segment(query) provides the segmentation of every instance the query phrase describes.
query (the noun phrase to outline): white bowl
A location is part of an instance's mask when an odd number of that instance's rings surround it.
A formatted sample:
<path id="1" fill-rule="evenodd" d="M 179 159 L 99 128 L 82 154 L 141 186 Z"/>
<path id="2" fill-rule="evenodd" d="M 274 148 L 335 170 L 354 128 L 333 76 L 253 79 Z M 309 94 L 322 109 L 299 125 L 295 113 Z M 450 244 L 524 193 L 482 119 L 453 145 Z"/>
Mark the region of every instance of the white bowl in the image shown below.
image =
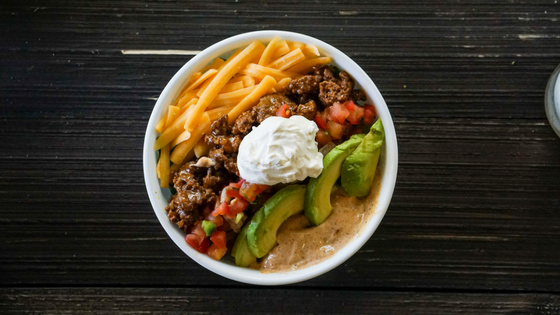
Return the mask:
<path id="1" fill-rule="evenodd" d="M 291 32 L 279 31 L 258 31 L 242 34 L 228 38 L 213 45 L 204 50 L 189 61 L 173 76 L 159 97 L 153 110 L 148 124 L 144 143 L 143 162 L 144 176 L 148 194 L 155 213 L 166 232 L 180 249 L 196 262 L 206 268 L 229 279 L 251 284 L 266 285 L 277 285 L 301 282 L 318 276 L 331 270 L 343 263 L 362 247 L 372 235 L 380 223 L 389 205 L 393 192 L 396 180 L 398 160 L 397 140 L 393 122 L 385 101 L 375 85 L 365 72 L 353 61 L 343 53 L 329 44 L 309 36 Z M 385 132 L 385 143 L 380 160 L 380 165 L 382 172 L 381 188 L 374 214 L 369 221 L 362 233 L 331 257 L 321 263 L 302 269 L 279 273 L 261 273 L 260 271 L 236 266 L 232 260 L 225 257 L 220 261 L 216 261 L 207 256 L 196 251 L 186 243 L 184 232 L 168 219 L 165 209 L 170 194 L 169 190 L 160 188 L 156 173 L 156 156 L 153 146 L 157 136 L 155 127 L 166 105 L 171 104 L 191 75 L 205 66 L 218 56 L 226 56 L 238 48 L 246 46 L 256 39 L 266 43 L 274 37 L 279 35 L 282 39 L 312 44 L 318 47 L 322 55 L 331 56 L 335 65 L 349 73 L 367 94 L 369 103 L 375 105 L 378 117 L 382 120 Z"/>

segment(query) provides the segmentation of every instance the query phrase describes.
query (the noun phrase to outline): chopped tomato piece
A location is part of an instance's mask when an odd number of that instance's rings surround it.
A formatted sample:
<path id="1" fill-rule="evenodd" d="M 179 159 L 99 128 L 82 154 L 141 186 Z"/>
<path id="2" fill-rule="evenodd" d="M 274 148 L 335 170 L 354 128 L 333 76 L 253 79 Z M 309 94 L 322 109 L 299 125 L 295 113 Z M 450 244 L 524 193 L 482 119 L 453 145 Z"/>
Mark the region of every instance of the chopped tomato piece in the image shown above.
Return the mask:
<path id="1" fill-rule="evenodd" d="M 222 225 L 223 225 L 223 218 L 221 215 L 213 216 L 213 215 L 211 212 L 210 214 L 206 216 L 205 220 L 212 222 L 218 227 Z"/>
<path id="2" fill-rule="evenodd" d="M 364 116 L 363 123 L 367 125 L 372 124 L 375 117 L 375 107 L 372 105 L 365 105 L 363 106 L 364 110 Z"/>
<path id="3" fill-rule="evenodd" d="M 237 214 L 242 212 L 248 207 L 249 203 L 248 201 L 247 201 L 243 198 L 235 198 L 233 200 L 229 206 L 229 210 L 230 212 L 229 216 L 234 218 Z"/>
<path id="4" fill-rule="evenodd" d="M 283 104 L 278 110 L 276 115 L 281 117 L 288 118 L 291 116 L 291 112 L 290 108 L 287 104 Z"/>
<path id="5" fill-rule="evenodd" d="M 242 185 L 240 189 L 240 194 L 246 199 L 251 202 L 255 201 L 256 197 L 261 193 L 270 187 L 270 186 L 267 185 L 253 184 L 250 183 L 245 181 Z"/>
<path id="6" fill-rule="evenodd" d="M 351 124 L 356 125 L 360 124 L 362 119 L 364 115 L 364 110 L 362 107 L 355 105 L 354 107 L 354 111 L 351 111 L 347 119 Z"/>
<path id="7" fill-rule="evenodd" d="M 214 244 L 220 248 L 226 248 L 226 232 L 217 230 L 211 235 L 210 239 Z"/>
<path id="8" fill-rule="evenodd" d="M 344 125 L 337 123 L 333 121 L 329 121 L 327 124 L 327 130 L 332 139 L 340 139 L 344 133 L 345 128 Z"/>
<path id="9" fill-rule="evenodd" d="M 208 247 L 210 243 L 208 239 L 209 238 L 198 236 L 200 235 L 192 234 L 187 234 L 185 239 L 188 244 L 196 250 L 200 252 L 201 253 L 206 253 L 208 249 Z"/>
<path id="10" fill-rule="evenodd" d="M 194 225 L 191 231 L 191 234 L 194 234 L 202 237 L 206 237 L 206 233 L 202 227 L 202 221 L 197 221 Z"/>
<path id="11" fill-rule="evenodd" d="M 217 203 L 214 208 L 218 207 L 221 203 L 227 202 L 229 204 L 230 200 L 231 202 L 231 197 L 227 196 L 227 190 L 229 189 L 233 189 L 229 186 L 225 186 L 220 193 L 220 198 L 216 201 Z"/>
<path id="12" fill-rule="evenodd" d="M 217 217 L 215 216 L 222 215 L 229 215 L 230 213 L 228 203 L 225 202 L 221 204 L 212 212 L 212 216 Z"/>
<path id="13" fill-rule="evenodd" d="M 354 111 L 356 106 L 355 105 L 353 101 L 351 100 L 346 102 L 343 105 L 350 111 Z"/>
<path id="14" fill-rule="evenodd" d="M 245 198 L 240 194 L 240 190 L 229 189 L 227 190 L 226 191 L 226 195 L 233 198 Z"/>
<path id="15" fill-rule="evenodd" d="M 314 119 L 315 122 L 320 129 L 326 129 L 327 125 L 327 119 L 326 119 L 324 114 L 322 112 L 321 115 L 319 114 L 316 115 Z"/>
<path id="16" fill-rule="evenodd" d="M 326 111 L 328 112 L 329 119 L 337 123 L 342 124 L 343 124 L 345 120 L 348 116 L 350 113 L 348 109 L 343 105 L 337 102 L 332 105 L 325 110 Z"/>
<path id="17" fill-rule="evenodd" d="M 319 145 L 321 147 L 332 141 L 332 137 L 322 130 L 319 130 L 316 135 L 316 140 Z"/>
<path id="18" fill-rule="evenodd" d="M 208 248 L 207 253 L 209 257 L 215 260 L 220 260 L 225 254 L 227 250 L 227 248 L 220 248 L 215 244 L 213 244 Z"/>
<path id="19" fill-rule="evenodd" d="M 322 120 L 320 121 L 324 121 L 325 125 L 325 129 L 326 127 L 326 123 L 329 119 L 329 116 L 327 111 L 325 110 L 321 112 L 318 112 L 317 115 Z"/>
<path id="20" fill-rule="evenodd" d="M 240 188 L 243 183 L 244 181 L 245 183 L 245 179 L 241 179 L 236 183 L 232 183 L 228 186 L 234 187 L 232 188 L 240 189 Z"/>
<path id="21" fill-rule="evenodd" d="M 259 194 L 263 192 L 271 189 L 271 186 L 262 184 L 253 184 L 257 186 L 256 189 L 256 190 Z"/>

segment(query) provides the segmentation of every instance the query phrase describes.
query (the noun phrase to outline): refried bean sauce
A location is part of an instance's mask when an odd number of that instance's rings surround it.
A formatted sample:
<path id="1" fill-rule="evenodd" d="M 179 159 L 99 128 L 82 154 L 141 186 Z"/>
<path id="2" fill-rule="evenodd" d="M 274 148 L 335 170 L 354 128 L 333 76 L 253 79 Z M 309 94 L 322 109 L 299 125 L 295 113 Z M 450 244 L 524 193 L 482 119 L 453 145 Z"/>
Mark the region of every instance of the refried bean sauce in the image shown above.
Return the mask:
<path id="1" fill-rule="evenodd" d="M 284 222 L 279 229 L 277 235 L 278 245 L 254 267 L 264 273 L 283 272 L 304 268 L 318 263 L 332 256 L 358 235 L 371 217 L 374 211 L 380 188 L 380 172 L 379 167 L 370 193 L 367 197 L 359 199 L 349 196 L 340 187 L 330 196 L 333 209 L 332 213 L 326 221 L 318 226 L 312 228 L 303 214 L 294 215 Z"/>

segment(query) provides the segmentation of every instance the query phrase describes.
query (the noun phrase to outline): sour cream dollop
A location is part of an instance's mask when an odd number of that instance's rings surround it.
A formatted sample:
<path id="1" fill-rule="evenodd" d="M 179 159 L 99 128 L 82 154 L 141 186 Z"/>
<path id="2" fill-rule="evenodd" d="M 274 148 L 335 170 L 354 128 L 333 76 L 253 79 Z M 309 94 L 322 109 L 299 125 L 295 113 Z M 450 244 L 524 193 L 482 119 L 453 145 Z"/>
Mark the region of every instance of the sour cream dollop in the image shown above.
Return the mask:
<path id="1" fill-rule="evenodd" d="M 303 180 L 307 177 L 318 177 L 323 170 L 323 155 L 319 153 L 315 137 L 318 130 L 316 123 L 296 114 L 288 119 L 280 117 L 270 117 L 264 120 L 259 126 L 254 128 L 241 142 L 238 153 L 237 164 L 241 178 L 251 183 L 270 185 L 293 182 L 299 180 Z"/>

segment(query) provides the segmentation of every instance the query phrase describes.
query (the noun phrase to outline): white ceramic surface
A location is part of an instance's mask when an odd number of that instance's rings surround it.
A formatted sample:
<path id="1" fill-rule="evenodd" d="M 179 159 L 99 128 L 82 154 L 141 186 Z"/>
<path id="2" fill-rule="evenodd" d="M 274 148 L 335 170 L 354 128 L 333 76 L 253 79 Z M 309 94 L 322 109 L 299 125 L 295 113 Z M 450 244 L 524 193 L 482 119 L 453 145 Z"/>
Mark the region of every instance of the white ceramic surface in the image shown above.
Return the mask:
<path id="1" fill-rule="evenodd" d="M 560 138 L 560 64 L 557 67 L 550 77 L 545 91 L 545 110 L 550 124 L 553 129 Z"/>
<path id="2" fill-rule="evenodd" d="M 262 285 L 277 285 L 294 283 L 304 281 L 316 277 L 329 271 L 343 263 L 362 247 L 372 235 L 380 223 L 389 205 L 393 192 L 396 180 L 398 161 L 397 141 L 393 122 L 389 111 L 383 98 L 375 85 L 365 72 L 345 54 L 328 44 L 312 37 L 292 32 L 276 31 L 256 31 L 231 37 L 213 45 L 198 54 L 183 66 L 171 79 L 159 97 L 153 110 L 148 124 L 144 142 L 143 161 L 144 176 L 148 194 L 155 213 L 164 229 L 179 248 L 192 259 L 204 267 L 218 274 L 230 279 L 246 283 Z M 316 265 L 303 269 L 287 272 L 266 274 L 252 269 L 236 267 L 231 257 L 224 257 L 221 262 L 213 260 L 204 254 L 200 254 L 188 245 L 185 240 L 185 234 L 171 222 L 166 215 L 165 208 L 169 194 L 168 190 L 160 188 L 156 174 L 156 154 L 152 148 L 157 136 L 155 127 L 165 107 L 174 100 L 191 75 L 205 66 L 218 56 L 226 56 L 237 48 L 243 47 L 258 39 L 265 44 L 275 36 L 279 36 L 289 41 L 297 41 L 317 45 L 322 55 L 331 56 L 336 65 L 350 74 L 367 94 L 369 103 L 375 104 L 378 116 L 382 119 L 385 131 L 385 143 L 380 160 L 380 166 L 383 171 L 381 189 L 374 214 L 363 231 L 350 243 L 328 259 Z"/>

